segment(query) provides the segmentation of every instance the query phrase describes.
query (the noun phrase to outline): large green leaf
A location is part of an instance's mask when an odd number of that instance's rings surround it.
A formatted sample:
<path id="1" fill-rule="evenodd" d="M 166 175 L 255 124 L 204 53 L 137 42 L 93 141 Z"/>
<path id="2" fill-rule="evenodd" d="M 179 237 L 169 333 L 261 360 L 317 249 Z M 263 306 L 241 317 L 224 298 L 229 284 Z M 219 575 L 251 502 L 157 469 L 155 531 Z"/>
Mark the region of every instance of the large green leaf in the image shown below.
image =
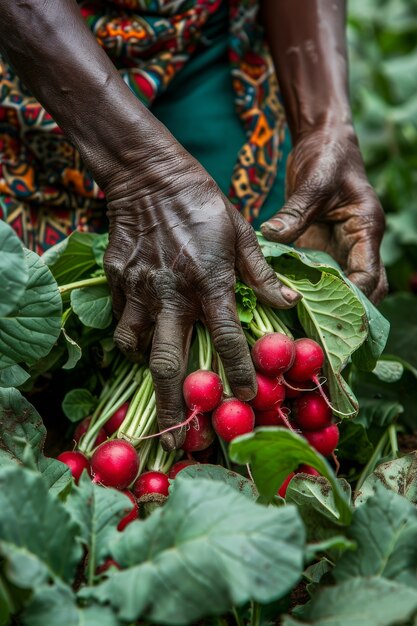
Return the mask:
<path id="1" fill-rule="evenodd" d="M 35 590 L 35 594 L 26 610 L 23 614 L 22 618 L 24 626 L 121 626 L 120 622 L 116 617 L 110 608 L 95 605 L 79 607 L 77 604 L 76 596 L 68 586 L 58 585 L 52 586 L 44 586 Z"/>
<path id="2" fill-rule="evenodd" d="M 0 360 L 0 387 L 17 387 L 24 384 L 30 377 L 30 374 L 22 367 L 14 362 L 14 360 L 7 357 L 4 354 Z"/>
<path id="3" fill-rule="evenodd" d="M 304 438 L 286 429 L 269 427 L 267 428 L 257 428 L 254 432 L 237 438 L 231 442 L 229 449 L 230 458 L 235 462 L 242 464 L 249 464 L 257 487 L 261 495 L 269 500 L 276 494 L 279 487 L 288 475 L 301 464 L 307 464 L 318 470 L 321 475 L 328 479 L 333 489 L 335 502 L 338 512 L 339 522 L 344 524 L 349 523 L 351 516 L 349 501 L 325 459 L 312 448 Z"/>
<path id="4" fill-rule="evenodd" d="M 96 259 L 94 254 L 93 243 L 101 236 L 90 233 L 82 233 L 75 231 L 65 240 L 46 253 L 45 260 L 48 264 L 58 284 L 61 285 L 74 282 L 91 274 L 91 270 L 97 267 Z"/>
<path id="5" fill-rule="evenodd" d="M 352 523 L 347 532 L 348 537 L 357 543 L 358 549 L 354 552 L 346 552 L 337 563 L 333 573 L 338 583 L 359 576 L 363 577 L 380 576 L 406 584 L 417 589 L 417 509 L 403 497 L 379 485 L 375 490 L 375 494 L 362 505 L 354 511 Z"/>
<path id="6" fill-rule="evenodd" d="M 77 541 L 77 527 L 60 501 L 49 493 L 42 477 L 38 474 L 17 466 L 0 468 L 0 550 L 3 556 L 14 560 L 15 564 L 25 562 L 18 577 L 22 582 L 22 587 L 26 587 L 31 579 L 34 584 L 41 582 L 40 577 L 56 577 L 68 582 L 72 582 L 76 567 L 82 555 L 81 547 Z"/>
<path id="7" fill-rule="evenodd" d="M 29 276 L 25 291 L 18 304 L 8 315 L 0 317 L 0 369 L 4 359 L 13 360 L 17 363 L 23 363 L 32 364 L 49 352 L 57 339 L 60 332 L 61 325 L 62 303 L 57 285 L 48 268 L 34 252 L 25 249 L 25 255 Z"/>
<path id="8" fill-rule="evenodd" d="M 97 567 L 109 553 L 109 546 L 119 533 L 117 526 L 122 517 L 132 509 L 132 502 L 126 495 L 114 489 L 106 488 L 93 484 L 90 478 L 84 473 L 78 486 L 73 488 L 66 502 L 66 508 L 79 528 L 79 535 L 82 542 L 88 550 L 89 558 L 88 569 L 94 574 Z"/>
<path id="9" fill-rule="evenodd" d="M 175 480 L 168 502 L 143 522 L 128 527 L 112 547 L 113 559 L 128 569 L 112 574 L 109 579 L 96 587 L 85 590 L 83 596 L 92 597 L 117 609 L 119 617 L 128 622 L 141 618 L 161 624 L 187 624 L 209 615 L 218 615 L 251 599 L 264 603 L 280 598 L 288 592 L 300 577 L 303 561 L 304 530 L 295 507 L 267 508 L 253 502 L 230 487 L 217 481 L 195 480 L 179 475 Z"/>
<path id="10" fill-rule="evenodd" d="M 196 464 L 184 468 L 181 472 L 181 476 L 188 476 L 191 478 L 204 479 L 223 482 L 249 498 L 253 500 L 257 499 L 259 495 L 256 487 L 252 481 L 237 473 L 218 465 L 204 464 Z"/>
<path id="11" fill-rule="evenodd" d="M 3 221 L 0 221 L 0 274 L 1 278 L 0 283 L 0 316 L 3 317 L 12 311 L 18 304 L 24 293 L 28 279 L 28 269 L 25 260 L 23 247 L 21 242 L 13 229 Z"/>
<path id="12" fill-rule="evenodd" d="M 417 452 L 413 452 L 400 458 L 380 464 L 370 476 L 366 479 L 356 497 L 355 502 L 356 506 L 362 504 L 375 494 L 378 487 L 382 485 L 395 493 L 399 494 L 415 505 L 417 505 Z"/>
<path id="13" fill-rule="evenodd" d="M 288 257 L 292 259 L 292 266 L 294 270 L 294 261 L 298 261 L 298 277 L 306 278 L 310 269 L 323 273 L 333 275 L 344 281 L 354 293 L 363 306 L 368 322 L 368 332 L 365 340 L 355 352 L 353 357 L 355 362 L 361 369 L 370 370 L 374 367 L 385 346 L 389 330 L 389 323 L 383 316 L 358 288 L 346 278 L 340 266 L 331 256 L 324 252 L 315 250 L 290 248 L 284 245 L 268 241 L 258 234 L 258 239 L 265 256 L 275 258 L 274 264 L 277 270 L 286 274 L 285 269 Z M 317 282 L 317 277 L 311 281 Z"/>
<path id="14" fill-rule="evenodd" d="M 68 626 L 121 626 L 111 610 L 104 607 L 97 606 L 83 607 L 78 606 L 76 597 L 70 586 L 64 583 L 58 575 L 50 569 L 49 563 L 26 548 L 17 547 L 16 545 L 0 541 L 0 553 L 5 561 L 5 572 L 9 581 L 16 587 L 31 591 L 24 599 L 24 609 L 21 613 L 21 623 L 27 626 L 63 625 Z"/>
<path id="15" fill-rule="evenodd" d="M 307 538 L 309 542 L 319 542 L 331 539 L 341 532 L 340 514 L 334 499 L 334 495 L 328 480 L 323 477 L 316 477 L 303 474 L 297 474 L 290 482 L 287 488 L 286 495 L 286 501 L 296 505 L 304 522 L 307 532 Z M 345 481 L 339 478 L 339 483 L 340 487 L 345 494 L 346 500 L 350 501 L 350 485 Z"/>
<path id="16" fill-rule="evenodd" d="M 71 305 L 74 311 L 85 326 L 101 329 L 107 328 L 112 323 L 112 303 L 109 289 L 107 285 L 103 284 L 84 288 L 76 289 L 71 292 Z"/>
<path id="17" fill-rule="evenodd" d="M 64 491 L 72 480 L 69 468 L 55 459 L 44 457 L 43 450 L 46 437 L 46 430 L 40 416 L 34 407 L 15 389 L 6 389 L 0 389 L 0 468 L 18 463 L 24 463 L 29 449 L 30 451 L 31 465 L 35 466 L 42 474 L 43 479 L 47 487 L 57 493 Z"/>
<path id="18" fill-rule="evenodd" d="M 357 577 L 331 587 L 324 587 L 315 595 L 311 603 L 305 606 L 300 620 L 289 617 L 285 617 L 282 622 L 283 626 L 300 626 L 304 624 L 311 626 L 395 626 L 408 624 L 410 619 L 417 613 L 417 592 L 409 587 L 396 582 L 386 580 L 382 578 L 365 578 Z"/>

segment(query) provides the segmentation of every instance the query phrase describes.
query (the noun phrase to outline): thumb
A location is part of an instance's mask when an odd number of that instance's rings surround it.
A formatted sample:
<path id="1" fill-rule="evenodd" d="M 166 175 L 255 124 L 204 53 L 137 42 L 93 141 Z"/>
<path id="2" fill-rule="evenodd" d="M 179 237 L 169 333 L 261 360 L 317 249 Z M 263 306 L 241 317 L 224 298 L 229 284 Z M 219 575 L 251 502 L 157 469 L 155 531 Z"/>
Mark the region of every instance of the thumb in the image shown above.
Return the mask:
<path id="1" fill-rule="evenodd" d="M 322 199 L 317 191 L 307 190 L 296 190 L 289 198 L 281 210 L 275 214 L 272 218 L 262 224 L 260 228 L 263 235 L 266 239 L 282 243 L 292 243 L 303 233 L 314 220 L 319 211 Z"/>

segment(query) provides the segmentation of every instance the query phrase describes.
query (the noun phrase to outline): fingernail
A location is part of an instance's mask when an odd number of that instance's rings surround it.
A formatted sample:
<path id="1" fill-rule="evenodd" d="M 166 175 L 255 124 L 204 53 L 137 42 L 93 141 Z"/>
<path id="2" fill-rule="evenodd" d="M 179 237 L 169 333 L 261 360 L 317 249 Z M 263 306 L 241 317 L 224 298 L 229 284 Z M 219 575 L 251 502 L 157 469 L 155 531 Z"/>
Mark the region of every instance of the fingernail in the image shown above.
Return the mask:
<path id="1" fill-rule="evenodd" d="M 165 433 L 160 437 L 160 442 L 162 447 L 166 452 L 170 452 L 174 450 L 175 448 L 175 440 L 172 434 L 173 433 Z"/>
<path id="2" fill-rule="evenodd" d="M 283 287 L 281 291 L 282 294 L 288 303 L 294 304 L 299 301 L 302 297 L 303 296 L 299 293 L 289 288 L 285 287 Z"/>
<path id="3" fill-rule="evenodd" d="M 244 401 L 248 401 L 254 398 L 256 394 L 256 389 L 255 389 L 251 387 L 242 387 L 244 388 L 239 388 L 239 399 L 243 400 Z"/>
<path id="4" fill-rule="evenodd" d="M 283 232 L 287 230 L 287 226 L 282 220 L 278 219 L 274 219 L 264 223 L 261 225 L 261 229 L 264 227 L 269 230 L 271 230 L 275 232 Z"/>

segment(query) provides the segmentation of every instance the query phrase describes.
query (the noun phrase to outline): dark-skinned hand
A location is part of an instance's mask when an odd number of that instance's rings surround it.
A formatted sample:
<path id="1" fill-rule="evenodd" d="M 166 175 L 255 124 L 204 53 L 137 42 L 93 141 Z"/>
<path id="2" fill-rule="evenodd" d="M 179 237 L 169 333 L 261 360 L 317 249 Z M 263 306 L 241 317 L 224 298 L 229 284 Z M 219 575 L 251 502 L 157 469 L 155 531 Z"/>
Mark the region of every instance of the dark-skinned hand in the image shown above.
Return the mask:
<path id="1" fill-rule="evenodd" d="M 387 293 L 387 282 L 379 251 L 384 229 L 384 215 L 379 201 L 366 176 L 356 137 L 352 128 L 342 129 L 315 129 L 301 136 L 296 142 L 287 162 L 287 202 L 275 216 L 262 225 L 261 230 L 267 239 L 283 243 L 295 242 L 297 246 L 325 251 L 338 261 L 351 281 L 355 283 L 374 303 L 378 303 Z"/>
<path id="2" fill-rule="evenodd" d="M 252 228 L 228 201 L 202 167 L 180 146 L 171 159 L 149 165 L 149 173 L 144 172 L 139 179 L 128 174 L 106 188 L 110 222 L 110 242 L 105 258 L 105 268 L 111 287 L 115 312 L 119 320 L 115 335 L 116 345 L 133 358 L 146 347 L 153 330 L 150 366 L 156 390 L 158 421 L 161 431 L 184 420 L 184 404 L 182 396 L 182 383 L 186 372 L 188 351 L 194 321 L 200 319 L 206 324 L 223 363 L 232 388 L 238 399 L 249 400 L 256 394 L 256 381 L 247 343 L 237 316 L 234 292 L 235 273 L 253 289 L 260 300 L 277 308 L 287 308 L 294 305 L 299 298 L 298 294 L 281 284 L 264 259 Z M 168 450 L 180 446 L 185 435 L 184 428 L 164 433 L 161 444 Z"/>

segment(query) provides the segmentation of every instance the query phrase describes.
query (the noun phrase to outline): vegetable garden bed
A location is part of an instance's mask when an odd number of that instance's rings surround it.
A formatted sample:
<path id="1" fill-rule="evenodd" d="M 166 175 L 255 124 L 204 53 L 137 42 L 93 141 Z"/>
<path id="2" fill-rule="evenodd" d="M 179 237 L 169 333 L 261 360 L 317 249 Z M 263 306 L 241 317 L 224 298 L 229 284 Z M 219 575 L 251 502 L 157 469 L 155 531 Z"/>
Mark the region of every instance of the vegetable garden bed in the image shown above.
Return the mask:
<path id="1" fill-rule="evenodd" d="M 167 454 L 158 443 L 155 398 L 147 361 L 131 364 L 113 345 L 114 320 L 103 265 L 106 236 L 76 233 L 41 257 L 24 249 L 11 229 L 0 221 L 0 386 L 0 624 L 121 626 L 138 623 L 180 624 L 259 624 L 369 625 L 414 624 L 417 614 L 417 478 L 417 453 L 402 454 L 398 441 L 412 450 L 416 369 L 407 357 L 416 338 L 400 341 L 398 328 L 391 334 L 384 353 L 390 323 L 344 276 L 336 264 L 325 254 L 298 250 L 259 239 L 263 252 L 284 283 L 304 295 L 295 310 L 275 311 L 259 303 L 251 290 L 238 281 L 236 288 L 237 311 L 254 356 L 260 387 L 274 383 L 250 404 L 226 399 L 232 394 L 220 360 L 203 325 L 197 324 L 188 367 L 200 387 L 212 376 L 210 391 L 193 398 L 195 386 L 184 393 L 189 407 L 186 449 Z M 303 379 L 293 355 L 281 369 L 268 370 L 261 338 L 280 337 L 293 351 L 306 336 L 319 346 L 321 363 Z M 119 457 L 112 473 L 93 458 L 108 448 L 106 463 L 118 441 L 129 450 L 129 469 Z M 85 472 L 57 460 L 58 453 L 75 448 L 85 456 Z M 399 298 L 406 298 L 408 307 L 415 307 L 415 297 L 402 295 L 389 297 L 380 309 L 389 319 L 396 316 Z M 317 433 L 330 428 L 341 437 L 325 447 Z M 37 409 L 43 413 L 49 432 L 45 455 L 46 428 Z M 267 356 L 277 357 L 277 351 L 268 347 Z"/>

